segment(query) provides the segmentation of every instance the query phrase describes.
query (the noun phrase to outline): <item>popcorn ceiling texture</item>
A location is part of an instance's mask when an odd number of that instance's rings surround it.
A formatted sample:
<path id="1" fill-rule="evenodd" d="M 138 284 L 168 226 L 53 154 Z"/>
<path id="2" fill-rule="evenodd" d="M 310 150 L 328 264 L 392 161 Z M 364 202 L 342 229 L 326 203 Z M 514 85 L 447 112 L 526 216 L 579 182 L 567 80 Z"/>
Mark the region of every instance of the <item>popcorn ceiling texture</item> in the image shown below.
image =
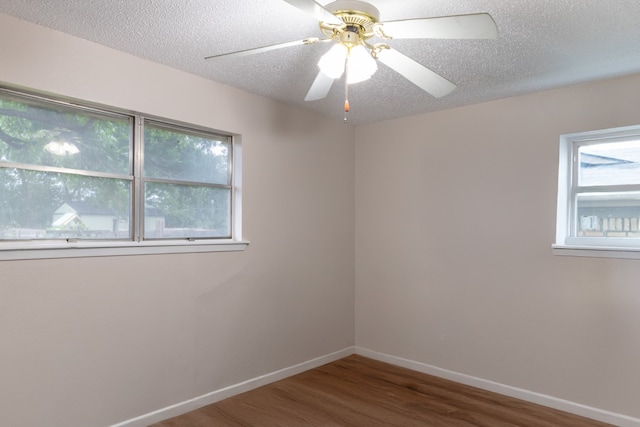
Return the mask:
<path id="1" fill-rule="evenodd" d="M 382 21 L 484 12 L 490 13 L 498 25 L 498 40 L 391 40 L 390 45 L 457 84 L 457 90 L 442 99 L 433 98 L 382 64 L 371 80 L 350 86 L 350 124 L 362 124 L 434 111 L 599 79 L 640 72 L 640 2 L 636 0 L 585 1 L 581 0 L 516 0 L 505 1 L 475 0 L 454 3 L 448 0 L 413 1 L 370 0 L 380 11 Z M 205 56 L 313 37 L 322 35 L 315 20 L 282 0 L 186 0 L 178 2 L 171 0 L 88 0 L 84 1 L 48 0 L 29 2 L 22 0 L 3 0 L 0 4 L 0 12 L 245 90 L 342 120 L 343 83 L 336 80 L 327 99 L 305 103 L 304 96 L 316 76 L 318 59 L 330 46 L 326 44 L 303 45 L 240 58 L 223 58 L 205 61 Z"/>

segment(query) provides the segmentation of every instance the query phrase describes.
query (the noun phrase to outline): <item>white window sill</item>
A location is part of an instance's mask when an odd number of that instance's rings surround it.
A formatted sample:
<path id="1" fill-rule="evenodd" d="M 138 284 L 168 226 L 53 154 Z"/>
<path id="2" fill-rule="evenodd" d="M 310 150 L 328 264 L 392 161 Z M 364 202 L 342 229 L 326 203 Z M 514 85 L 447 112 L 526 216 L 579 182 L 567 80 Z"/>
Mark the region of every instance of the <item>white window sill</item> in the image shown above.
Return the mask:
<path id="1" fill-rule="evenodd" d="M 604 258 L 633 259 L 640 259 L 640 248 L 634 247 L 602 247 L 586 246 L 568 245 L 552 244 L 552 251 L 553 255 L 568 256 L 589 257 Z"/>
<path id="2" fill-rule="evenodd" d="M 178 240 L 174 241 L 154 241 L 134 242 L 130 241 L 104 242 L 33 242 L 20 242 L 0 244 L 0 261 L 9 260 L 19 260 L 88 257 L 119 256 L 162 254 L 243 251 L 248 245 L 249 241 L 223 240 L 197 240 L 193 241 Z"/>

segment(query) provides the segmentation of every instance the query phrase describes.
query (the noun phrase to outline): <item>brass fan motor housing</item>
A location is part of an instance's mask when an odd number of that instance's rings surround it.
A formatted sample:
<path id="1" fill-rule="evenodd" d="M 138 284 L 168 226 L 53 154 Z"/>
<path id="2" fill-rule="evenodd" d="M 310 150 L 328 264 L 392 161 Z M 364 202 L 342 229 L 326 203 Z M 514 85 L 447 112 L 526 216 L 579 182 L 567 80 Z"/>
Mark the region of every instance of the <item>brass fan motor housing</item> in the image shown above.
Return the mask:
<path id="1" fill-rule="evenodd" d="M 359 37 L 365 40 L 375 35 L 374 30 L 375 24 L 379 22 L 380 15 L 378 9 L 366 2 L 351 0 L 339 0 L 326 5 L 325 8 L 345 23 L 345 26 L 336 26 L 320 22 L 320 29 L 329 37 L 333 38 L 346 32 L 354 32 L 355 28 Z"/>

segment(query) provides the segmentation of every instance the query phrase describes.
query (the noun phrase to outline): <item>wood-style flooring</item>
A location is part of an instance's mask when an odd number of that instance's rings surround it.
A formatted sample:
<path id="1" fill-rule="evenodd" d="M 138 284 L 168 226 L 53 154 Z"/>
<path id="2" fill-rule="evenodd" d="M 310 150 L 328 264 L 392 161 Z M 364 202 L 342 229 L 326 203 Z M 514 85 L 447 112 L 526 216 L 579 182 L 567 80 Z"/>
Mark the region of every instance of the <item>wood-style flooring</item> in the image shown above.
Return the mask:
<path id="1" fill-rule="evenodd" d="M 157 427 L 253 426 L 258 427 L 285 426 L 320 426 L 324 427 L 351 426 L 376 427 L 404 426 L 437 427 L 466 427 L 475 426 L 498 427 L 602 427 L 610 425 L 552 409 L 373 360 L 357 355 L 353 355 L 335 362 L 227 399 L 191 412 L 153 425 Z"/>

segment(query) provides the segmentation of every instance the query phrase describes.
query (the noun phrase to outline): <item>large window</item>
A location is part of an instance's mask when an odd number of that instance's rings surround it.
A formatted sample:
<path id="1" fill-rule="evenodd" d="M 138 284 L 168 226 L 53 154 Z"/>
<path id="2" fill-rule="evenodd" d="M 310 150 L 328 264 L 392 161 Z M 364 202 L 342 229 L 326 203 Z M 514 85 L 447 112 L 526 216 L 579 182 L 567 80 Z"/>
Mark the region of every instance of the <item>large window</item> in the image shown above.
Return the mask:
<path id="1" fill-rule="evenodd" d="M 561 136 L 558 202 L 557 244 L 580 247 L 607 248 L 640 248 L 640 127 L 621 128 L 567 135 Z"/>
<path id="2" fill-rule="evenodd" d="M 157 245 L 163 243 L 175 246 L 183 242 L 213 243 L 236 238 L 234 224 L 234 146 L 231 136 L 189 126 L 185 126 L 150 118 L 52 100 L 0 88 L 0 249 L 39 247 L 63 247 L 80 242 L 92 247 L 140 244 Z"/>

